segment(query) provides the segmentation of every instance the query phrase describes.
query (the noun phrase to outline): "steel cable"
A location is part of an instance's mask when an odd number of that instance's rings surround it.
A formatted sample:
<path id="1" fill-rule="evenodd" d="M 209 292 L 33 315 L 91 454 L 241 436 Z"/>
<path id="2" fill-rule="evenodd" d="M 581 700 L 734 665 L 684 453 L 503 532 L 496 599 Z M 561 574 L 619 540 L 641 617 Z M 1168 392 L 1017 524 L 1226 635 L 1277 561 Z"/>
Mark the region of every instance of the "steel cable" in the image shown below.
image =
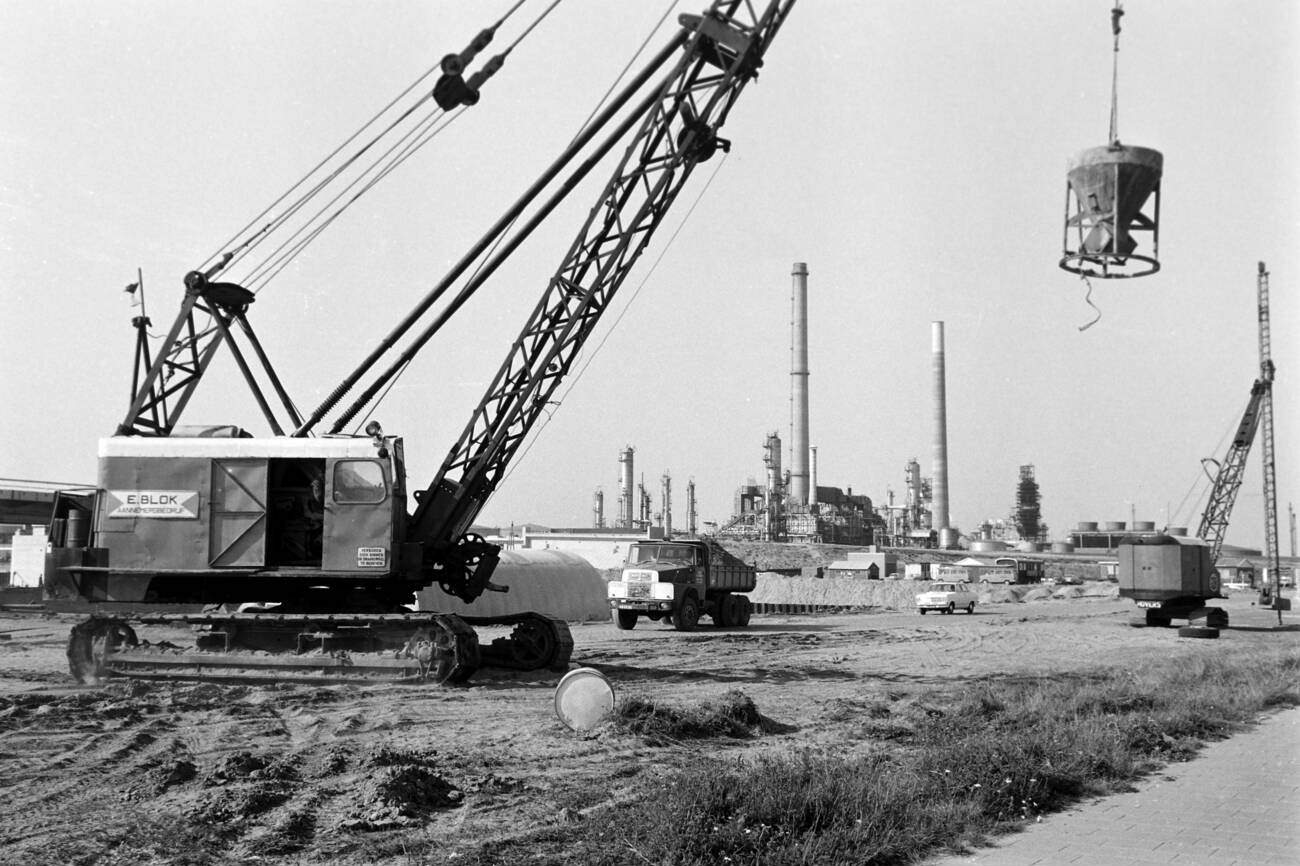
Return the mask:
<path id="1" fill-rule="evenodd" d="M 655 24 L 651 27 L 646 36 L 634 54 L 615 77 L 608 88 L 597 101 L 592 110 L 588 115 L 570 140 L 570 145 L 579 138 L 618 86 L 638 59 L 644 52 L 651 40 L 677 4 L 678 0 L 670 0 L 668 6 Z M 386 398 L 402 375 L 409 369 L 411 361 L 407 361 L 400 368 L 390 379 L 386 384 L 383 390 L 374 399 L 367 410 L 359 421 L 354 425 L 353 430 L 354 433 L 362 427 L 373 415 Z M 477 279 L 487 261 L 489 261 L 495 252 L 505 240 L 512 228 L 518 221 L 519 217 L 515 217 L 502 231 L 492 245 L 481 254 L 478 266 L 462 281 L 462 285 L 467 285 Z M 559 0 L 555 0 L 529 28 L 529 32 L 535 26 L 558 5 Z M 520 0 L 501 21 L 503 21 L 521 5 L 524 0 Z M 513 48 L 520 41 L 518 40 L 509 47 Z M 502 481 L 509 477 L 509 470 L 506 475 Z M 525 449 L 525 454 L 531 445 L 528 445 Z M 565 395 L 566 397 L 569 389 L 566 389 Z M 624 314 L 619 313 L 619 319 Z M 712 183 L 712 176 L 708 182 Z M 609 338 L 607 333 L 604 339 Z M 601 344 L 602 346 L 604 341 L 602 338 Z M 636 292 L 633 292 L 634 299 Z M 581 370 L 578 375 L 581 376 Z M 549 414 L 547 417 L 549 423 Z M 676 237 L 675 233 L 672 237 Z M 639 292 L 639 288 L 635 291 Z M 585 364 L 583 368 L 585 371 Z"/>

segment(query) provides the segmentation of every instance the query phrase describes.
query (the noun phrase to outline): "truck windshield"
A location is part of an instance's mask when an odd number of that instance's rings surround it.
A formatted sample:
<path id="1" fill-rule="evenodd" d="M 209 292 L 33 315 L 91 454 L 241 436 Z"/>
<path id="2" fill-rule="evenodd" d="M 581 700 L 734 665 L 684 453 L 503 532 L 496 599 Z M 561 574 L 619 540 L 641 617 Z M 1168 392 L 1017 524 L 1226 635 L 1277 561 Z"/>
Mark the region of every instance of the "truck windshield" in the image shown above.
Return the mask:
<path id="1" fill-rule="evenodd" d="M 691 546 L 676 544 L 658 544 L 654 545 L 635 545 L 629 551 L 628 564 L 636 564 L 652 562 L 673 562 L 694 565 L 696 561 L 696 551 Z"/>

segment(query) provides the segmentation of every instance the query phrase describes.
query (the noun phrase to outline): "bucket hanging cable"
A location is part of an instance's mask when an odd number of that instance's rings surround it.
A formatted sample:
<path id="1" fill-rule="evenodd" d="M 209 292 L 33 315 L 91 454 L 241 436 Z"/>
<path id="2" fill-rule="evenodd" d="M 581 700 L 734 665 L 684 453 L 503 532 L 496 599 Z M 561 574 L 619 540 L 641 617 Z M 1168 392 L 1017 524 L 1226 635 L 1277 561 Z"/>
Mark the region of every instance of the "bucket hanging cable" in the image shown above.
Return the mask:
<path id="1" fill-rule="evenodd" d="M 1120 1 L 1115 6 L 1111 11 L 1113 38 L 1112 98 L 1110 116 L 1109 140 L 1112 145 L 1119 145 L 1117 130 L 1117 93 L 1119 42 L 1119 36 L 1121 31 L 1120 20 L 1124 13 Z"/>

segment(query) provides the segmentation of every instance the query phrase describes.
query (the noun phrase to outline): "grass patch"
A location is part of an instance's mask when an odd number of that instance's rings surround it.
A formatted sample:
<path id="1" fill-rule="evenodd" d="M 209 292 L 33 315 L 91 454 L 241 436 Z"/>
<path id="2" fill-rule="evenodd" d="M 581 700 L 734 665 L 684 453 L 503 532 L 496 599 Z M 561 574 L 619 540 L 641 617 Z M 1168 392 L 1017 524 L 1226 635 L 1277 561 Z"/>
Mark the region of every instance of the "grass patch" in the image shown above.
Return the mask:
<path id="1" fill-rule="evenodd" d="M 774 725 L 760 714 L 752 699 L 739 690 L 726 692 L 720 699 L 706 702 L 690 707 L 681 707 L 660 703 L 641 696 L 630 696 L 617 703 L 611 716 L 611 723 L 615 730 L 647 737 L 653 742 L 663 743 L 670 740 L 697 739 L 722 737 L 745 738 L 753 736 L 756 731 L 773 729 Z"/>
<path id="2" fill-rule="evenodd" d="M 925 704 L 942 706 L 942 712 L 910 713 L 913 736 L 855 756 L 815 751 L 727 760 L 693 757 L 692 766 L 648 787 L 636 802 L 610 808 L 579 829 L 552 828 L 543 836 L 485 848 L 461 862 L 547 862 L 691 864 L 906 864 L 942 848 L 958 850 L 1088 796 L 1128 789 L 1136 778 L 1170 761 L 1186 759 L 1206 740 L 1226 737 L 1272 707 L 1300 705 L 1300 650 L 1264 650 L 1256 646 L 1228 656 L 1185 655 L 1135 671 L 1115 670 L 1081 678 L 988 680 L 952 693 L 926 693 Z M 634 704 L 624 711 L 626 730 L 670 736 L 728 735 L 739 700 L 731 695 L 715 706 L 673 712 Z M 743 718 L 759 716 L 745 707 Z"/>

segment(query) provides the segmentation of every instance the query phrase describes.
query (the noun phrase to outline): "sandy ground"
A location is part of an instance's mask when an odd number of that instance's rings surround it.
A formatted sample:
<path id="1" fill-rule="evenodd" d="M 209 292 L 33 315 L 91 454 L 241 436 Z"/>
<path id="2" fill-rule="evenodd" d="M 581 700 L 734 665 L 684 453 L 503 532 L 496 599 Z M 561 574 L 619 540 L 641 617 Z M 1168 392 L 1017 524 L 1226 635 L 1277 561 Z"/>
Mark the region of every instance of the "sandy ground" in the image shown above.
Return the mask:
<path id="1" fill-rule="evenodd" d="M 755 617 L 750 628 L 682 633 L 643 621 L 629 633 L 605 623 L 574 624 L 574 663 L 603 671 L 620 697 L 636 695 L 685 706 L 741 689 L 775 725 L 773 731 L 750 740 L 655 742 L 601 728 L 580 734 L 563 726 L 553 710 L 558 674 L 479 676 L 466 687 L 444 689 L 400 685 L 266 686 L 116 682 L 97 688 L 72 686 L 65 672 L 64 643 L 75 616 L 0 614 L 0 863 L 184 862 L 369 863 L 453 862 L 477 844 L 565 822 L 599 820 L 599 808 L 612 800 L 636 797 L 640 786 L 706 754 L 745 754 L 808 747 L 845 751 L 872 748 L 862 729 L 874 706 L 913 702 L 985 677 L 1069 674 L 1184 653 L 1217 653 L 1252 642 L 1300 641 L 1300 632 L 1271 630 L 1276 614 L 1255 609 L 1245 594 L 1223 601 L 1235 625 L 1218 640 L 1179 639 L 1174 629 L 1132 629 L 1132 603 L 1101 597 L 983 605 L 972 615 L 918 617 L 914 612 Z"/>

